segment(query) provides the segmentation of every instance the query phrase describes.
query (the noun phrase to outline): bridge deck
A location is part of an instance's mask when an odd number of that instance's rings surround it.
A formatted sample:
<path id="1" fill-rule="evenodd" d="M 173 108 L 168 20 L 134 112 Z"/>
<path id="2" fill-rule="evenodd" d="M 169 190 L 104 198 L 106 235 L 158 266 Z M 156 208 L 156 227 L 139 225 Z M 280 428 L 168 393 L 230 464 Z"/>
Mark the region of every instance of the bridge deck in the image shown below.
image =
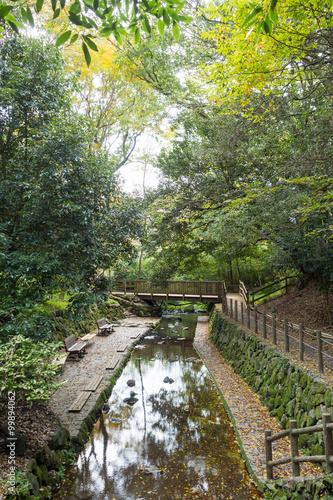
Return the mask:
<path id="1" fill-rule="evenodd" d="M 219 303 L 226 292 L 224 281 L 184 281 L 170 280 L 165 282 L 159 286 L 153 285 L 147 281 L 143 280 L 117 280 L 112 290 L 112 294 L 125 295 L 135 295 L 144 299 L 159 300 L 182 300 L 198 302 L 208 302 Z"/>
<path id="2" fill-rule="evenodd" d="M 217 295 L 211 295 L 189 294 L 186 293 L 182 294 L 154 292 L 152 293 L 145 292 L 141 292 L 135 293 L 131 292 L 127 292 L 126 295 L 133 296 L 137 296 L 143 299 L 154 300 L 183 300 L 197 302 L 208 302 L 217 303 L 221 302 L 221 298 Z M 112 294 L 121 296 L 125 294 L 123 291 L 112 290 Z"/>

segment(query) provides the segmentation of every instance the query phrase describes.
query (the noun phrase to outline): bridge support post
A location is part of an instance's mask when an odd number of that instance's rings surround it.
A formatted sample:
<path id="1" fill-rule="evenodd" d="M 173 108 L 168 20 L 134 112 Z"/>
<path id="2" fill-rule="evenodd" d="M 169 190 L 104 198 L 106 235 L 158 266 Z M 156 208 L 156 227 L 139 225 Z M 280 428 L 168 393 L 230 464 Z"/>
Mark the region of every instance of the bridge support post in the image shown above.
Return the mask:
<path id="1" fill-rule="evenodd" d="M 238 321 L 238 301 L 239 300 L 235 299 L 235 316 L 234 314 L 235 318 L 234 317 L 235 321 Z"/>
<path id="2" fill-rule="evenodd" d="M 250 329 L 251 323 L 250 310 L 250 306 L 248 303 L 247 310 L 247 328 Z"/>
<path id="3" fill-rule="evenodd" d="M 230 318 L 233 319 L 233 299 L 230 299 Z"/>
<path id="4" fill-rule="evenodd" d="M 241 304 L 241 324 L 244 325 L 244 306 L 242 301 Z"/>

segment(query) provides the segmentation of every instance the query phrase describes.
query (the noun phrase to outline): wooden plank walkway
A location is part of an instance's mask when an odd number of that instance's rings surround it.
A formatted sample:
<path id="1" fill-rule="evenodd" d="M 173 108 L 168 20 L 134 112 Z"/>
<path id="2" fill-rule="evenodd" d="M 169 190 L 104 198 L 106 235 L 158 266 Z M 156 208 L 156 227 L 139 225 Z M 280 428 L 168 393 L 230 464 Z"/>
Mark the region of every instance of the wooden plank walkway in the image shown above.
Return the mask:
<path id="1" fill-rule="evenodd" d="M 117 352 L 125 352 L 128 347 L 128 344 L 124 343 L 123 344 L 119 344 L 117 348 Z"/>
<path id="2" fill-rule="evenodd" d="M 97 376 L 92 379 L 91 380 L 89 384 L 82 390 L 86 391 L 95 392 L 95 391 L 98 387 L 103 379 L 103 376 Z"/>
<path id="3" fill-rule="evenodd" d="M 91 391 L 80 391 L 79 395 L 77 397 L 71 406 L 68 411 L 71 412 L 80 412 L 80 411 L 89 398 L 91 394 Z"/>
<path id="4" fill-rule="evenodd" d="M 108 365 L 106 368 L 106 370 L 113 370 L 115 369 L 119 362 L 122 358 L 122 356 L 116 355 L 115 355 L 109 360 Z"/>

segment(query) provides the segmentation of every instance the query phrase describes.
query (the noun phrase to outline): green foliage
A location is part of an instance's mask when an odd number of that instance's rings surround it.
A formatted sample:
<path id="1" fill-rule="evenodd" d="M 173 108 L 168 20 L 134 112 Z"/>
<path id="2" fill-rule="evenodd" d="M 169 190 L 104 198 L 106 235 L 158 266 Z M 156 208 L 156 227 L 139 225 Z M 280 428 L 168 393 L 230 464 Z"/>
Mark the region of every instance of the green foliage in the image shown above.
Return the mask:
<path id="1" fill-rule="evenodd" d="M 48 342 L 37 342 L 22 335 L 16 335 L 8 342 L 0 346 L 0 354 L 2 361 L 0 369 L 1 391 L 0 396 L 5 397 L 9 391 L 15 392 L 17 397 L 25 397 L 27 401 L 38 400 L 44 400 L 49 398 L 51 394 L 58 385 L 56 381 L 58 374 L 57 368 L 50 363 L 55 357 L 58 352 L 60 345 L 56 343 Z"/>
<path id="2" fill-rule="evenodd" d="M 68 93 L 72 85 L 63 74 L 63 64 L 58 51 L 44 41 L 28 40 L 6 40 L 1 45 L 1 65 L 0 105 L 3 112 L 0 133 L 1 167 L 0 199 L 1 203 L 0 216 L 0 298 L 1 304 L 0 321 L 5 322 L 7 335 L 25 329 L 37 338 L 43 330 L 46 337 L 50 332 L 49 320 L 33 309 L 35 302 L 40 302 L 56 289 L 71 288 L 73 292 L 95 290 L 98 283 L 99 270 L 109 268 L 120 256 L 127 255 L 134 251 L 133 238 L 140 233 L 140 218 L 133 204 L 122 195 L 113 172 L 113 166 L 104 152 L 93 150 L 90 130 L 86 122 L 71 111 L 68 101 Z M 30 308 L 32 312 L 28 320 L 26 311 Z"/>
<path id="3" fill-rule="evenodd" d="M 53 13 L 53 20 L 59 17 L 66 17 L 66 31 L 59 34 L 56 40 L 56 45 L 60 46 L 68 42 L 72 44 L 79 36 L 82 41 L 82 48 L 87 66 L 91 63 L 90 50 L 98 51 L 98 47 L 93 40 L 96 36 L 105 37 L 111 36 L 121 45 L 123 37 L 134 34 L 134 42 L 138 44 L 142 30 L 149 36 L 152 31 L 152 24 L 158 24 L 159 33 L 164 34 L 164 27 L 169 27 L 172 20 L 172 32 L 175 39 L 179 41 L 180 33 L 179 23 L 187 24 L 194 20 L 190 15 L 180 15 L 186 3 L 180 0 L 172 0 L 172 2 L 157 0 L 153 2 L 136 2 L 132 0 L 110 2 L 105 0 L 101 2 L 97 0 L 86 2 L 83 10 L 80 3 L 76 0 L 72 0 L 69 5 L 63 0 L 59 2 L 51 0 L 46 8 L 44 0 L 36 0 L 35 7 L 36 13 L 47 12 L 50 6 Z M 9 6 L 5 1 L 0 1 L 0 33 L 4 31 L 13 31 L 18 34 L 20 29 L 25 27 L 20 20 L 33 27 L 35 23 L 34 16 L 29 6 L 25 6 L 24 2 L 18 2 L 14 5 Z M 68 24 L 72 28 L 68 31 Z"/>

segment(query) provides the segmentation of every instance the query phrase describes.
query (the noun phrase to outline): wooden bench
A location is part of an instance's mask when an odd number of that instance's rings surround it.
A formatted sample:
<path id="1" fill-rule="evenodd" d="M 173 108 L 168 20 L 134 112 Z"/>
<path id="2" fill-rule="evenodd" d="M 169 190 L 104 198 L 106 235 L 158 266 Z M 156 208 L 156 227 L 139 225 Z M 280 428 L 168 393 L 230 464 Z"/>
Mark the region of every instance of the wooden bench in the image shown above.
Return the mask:
<path id="1" fill-rule="evenodd" d="M 87 342 L 92 341 L 93 343 L 94 339 L 93 341 L 94 337 L 98 334 L 96 333 L 89 333 L 87 334 L 82 337 L 81 336 L 79 340 L 83 342 Z"/>
<path id="2" fill-rule="evenodd" d="M 113 324 L 109 324 L 105 318 L 101 318 L 103 319 L 97 320 L 98 334 L 96 335 L 108 335 L 113 332 L 114 332 L 114 329 Z"/>
<path id="3" fill-rule="evenodd" d="M 68 353 L 64 353 L 60 355 L 54 359 L 53 359 L 51 364 L 53 365 L 60 370 L 64 365 L 67 359 L 68 355 Z"/>
<path id="4" fill-rule="evenodd" d="M 69 354 L 68 357 L 74 356 L 73 357 L 75 358 L 82 357 L 82 354 L 85 353 L 85 348 L 87 344 L 87 342 L 76 342 L 75 336 L 73 335 L 70 336 L 64 340 L 66 350 Z"/>

